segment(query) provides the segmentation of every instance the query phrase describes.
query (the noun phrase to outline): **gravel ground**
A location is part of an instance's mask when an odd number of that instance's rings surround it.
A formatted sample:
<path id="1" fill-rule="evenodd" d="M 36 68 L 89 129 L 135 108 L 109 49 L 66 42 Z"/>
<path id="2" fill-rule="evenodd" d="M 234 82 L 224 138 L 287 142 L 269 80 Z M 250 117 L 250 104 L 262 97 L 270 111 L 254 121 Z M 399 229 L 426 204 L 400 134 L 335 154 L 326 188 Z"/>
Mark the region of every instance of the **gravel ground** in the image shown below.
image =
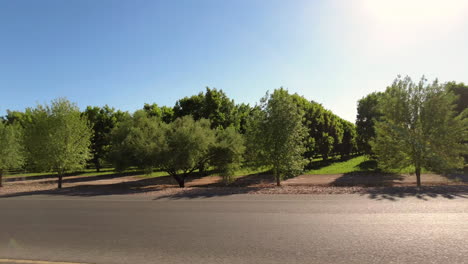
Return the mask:
<path id="1" fill-rule="evenodd" d="M 161 199 L 166 198 L 171 199 L 196 198 L 222 196 L 237 194 L 247 194 L 252 195 L 273 194 L 277 195 L 286 194 L 356 194 L 369 195 L 370 197 L 392 199 L 392 197 L 404 197 L 408 196 L 423 197 L 431 197 L 442 196 L 448 198 L 457 197 L 455 196 L 468 198 L 468 185 L 440 185 L 424 186 L 420 188 L 412 186 L 374 187 L 352 186 L 296 186 L 284 186 L 278 187 L 271 184 L 259 185 L 252 187 L 187 187 L 182 189 L 171 185 L 140 186 L 124 183 L 105 185 L 85 185 L 67 186 L 59 190 L 57 189 L 55 184 L 10 184 L 0 189 L 0 197 L 28 196 L 41 194 L 50 195 L 80 196 L 84 197 L 112 195 L 148 195 L 152 196 L 156 199 Z"/>
<path id="2" fill-rule="evenodd" d="M 173 179 L 168 176 L 153 178 L 144 178 L 136 176 L 102 177 L 91 177 L 69 176 L 64 179 L 64 188 L 56 190 L 56 178 L 50 178 L 35 180 L 27 179 L 15 181 L 5 182 L 4 187 L 0 189 L 0 197 L 11 196 L 23 196 L 39 194 L 79 196 L 126 195 L 150 195 L 161 198 L 204 197 L 237 194 L 351 194 L 355 193 L 377 195 L 415 195 L 423 193 L 427 195 L 466 195 L 468 191 L 468 180 L 466 175 L 451 177 L 446 177 L 430 174 L 422 176 L 424 187 L 419 189 L 415 187 L 414 176 L 404 175 L 347 174 L 339 175 L 303 175 L 283 181 L 283 186 L 276 187 L 271 175 L 250 175 L 238 178 L 231 186 L 224 186 L 221 182 L 221 178 L 216 176 L 192 178 L 186 182 L 186 188 L 182 189 L 178 188 Z"/>

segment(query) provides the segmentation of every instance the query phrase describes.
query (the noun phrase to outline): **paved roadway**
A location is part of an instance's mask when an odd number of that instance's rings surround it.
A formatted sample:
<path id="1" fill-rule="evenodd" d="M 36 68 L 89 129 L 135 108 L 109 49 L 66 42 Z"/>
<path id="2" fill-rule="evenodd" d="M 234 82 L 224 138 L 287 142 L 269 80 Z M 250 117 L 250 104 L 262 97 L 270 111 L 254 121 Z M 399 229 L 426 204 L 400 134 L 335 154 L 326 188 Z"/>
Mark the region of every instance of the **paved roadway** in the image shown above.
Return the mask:
<path id="1" fill-rule="evenodd" d="M 461 197 L 450 199 L 440 197 L 423 200 L 411 196 L 394 201 L 385 199 L 379 200 L 357 195 L 280 195 L 276 196 L 258 195 L 233 195 L 221 197 L 169 200 L 154 200 L 148 196 L 70 197 L 46 196 L 6 198 L 0 200 L 0 263 L 21 263 L 10 259 L 24 259 L 86 263 L 259 263 L 468 263 L 468 199 Z"/>

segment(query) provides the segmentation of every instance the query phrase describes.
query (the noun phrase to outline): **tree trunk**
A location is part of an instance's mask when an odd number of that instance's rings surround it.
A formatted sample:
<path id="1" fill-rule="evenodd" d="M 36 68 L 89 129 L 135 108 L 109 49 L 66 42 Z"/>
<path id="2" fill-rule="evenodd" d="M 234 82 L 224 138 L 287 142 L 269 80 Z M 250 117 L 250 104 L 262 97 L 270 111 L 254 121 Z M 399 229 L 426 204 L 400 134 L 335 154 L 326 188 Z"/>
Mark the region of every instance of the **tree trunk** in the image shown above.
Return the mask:
<path id="1" fill-rule="evenodd" d="M 3 178 L 2 180 L 3 176 L 3 170 L 0 170 L 0 187 L 3 187 L 2 182 Z"/>
<path id="2" fill-rule="evenodd" d="M 281 181 L 280 174 L 276 168 L 273 169 L 274 176 L 276 180 L 276 184 L 277 186 L 281 186 Z"/>
<path id="3" fill-rule="evenodd" d="M 62 183 L 63 173 L 59 173 L 58 176 L 58 189 L 61 189 L 62 187 Z"/>
<path id="4" fill-rule="evenodd" d="M 96 162 L 95 165 L 96 171 L 99 172 L 100 172 L 101 166 L 100 167 L 100 162 Z"/>
<path id="5" fill-rule="evenodd" d="M 205 164 L 204 163 L 200 164 L 200 165 L 198 169 L 199 169 L 199 172 L 200 176 L 204 176 L 206 175 L 206 171 Z"/>
<path id="6" fill-rule="evenodd" d="M 181 180 L 179 183 L 179 187 L 182 188 L 186 187 L 185 186 L 184 180 Z"/>
<path id="7" fill-rule="evenodd" d="M 177 175 L 173 175 L 174 179 L 176 180 L 179 185 L 180 188 L 184 188 L 185 186 L 185 177 L 181 177 Z"/>
<path id="8" fill-rule="evenodd" d="M 421 185 L 421 179 L 420 175 L 421 173 L 421 169 L 418 165 L 416 168 L 415 174 L 416 172 L 417 182 L 417 186 L 420 187 Z"/>

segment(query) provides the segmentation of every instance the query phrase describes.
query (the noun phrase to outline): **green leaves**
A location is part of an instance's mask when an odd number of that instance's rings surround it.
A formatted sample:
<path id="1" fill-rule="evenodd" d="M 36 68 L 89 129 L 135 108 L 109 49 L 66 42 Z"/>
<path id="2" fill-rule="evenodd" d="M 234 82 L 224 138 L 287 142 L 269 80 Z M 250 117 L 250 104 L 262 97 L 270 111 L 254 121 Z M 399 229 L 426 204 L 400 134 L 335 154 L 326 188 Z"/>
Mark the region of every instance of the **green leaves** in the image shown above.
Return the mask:
<path id="1" fill-rule="evenodd" d="M 295 103 L 286 90 L 281 88 L 274 91 L 272 95 L 268 94 L 262 99 L 261 110 L 252 118 L 250 126 L 247 132 L 249 151 L 259 165 L 271 166 L 278 185 L 283 177 L 289 177 L 298 175 L 303 169 L 307 161 L 303 156 L 306 149 L 304 144 L 307 131 L 302 122 L 303 116 L 303 112 Z"/>
<path id="2" fill-rule="evenodd" d="M 93 133 L 91 140 L 91 151 L 92 157 L 91 161 L 94 165 L 98 172 L 99 171 L 102 163 L 106 157 L 108 153 L 110 144 L 110 134 L 117 121 L 115 110 L 107 105 L 103 107 L 92 107 L 88 106 L 84 112 L 84 116 L 88 119 L 90 126 L 92 127 Z"/>
<path id="3" fill-rule="evenodd" d="M 28 160 L 28 164 L 36 169 L 45 171 L 52 170 L 60 174 L 70 171 L 80 169 L 84 167 L 85 163 L 90 157 L 89 147 L 92 133 L 85 117 L 82 117 L 78 107 L 65 99 L 62 98 L 52 101 L 51 105 L 38 105 L 35 109 L 31 109 L 31 121 L 25 124 L 25 143 Z"/>
<path id="4" fill-rule="evenodd" d="M 161 123 L 158 118 L 149 116 L 146 112 L 141 110 L 134 112 L 133 117 L 129 117 L 117 124 L 116 128 L 113 129 L 111 135 L 111 149 L 109 155 L 110 160 L 113 162 L 117 170 L 123 170 L 131 166 L 136 166 L 141 168 L 148 172 L 150 172 L 159 165 L 158 160 L 158 156 L 161 146 L 164 142 L 165 124 Z"/>
<path id="5" fill-rule="evenodd" d="M 228 183 L 233 173 L 240 165 L 244 149 L 242 137 L 233 127 L 214 129 L 210 129 L 210 122 L 206 119 L 194 120 L 190 115 L 181 117 L 167 124 L 155 117 L 151 117 L 144 111 L 135 111 L 133 116 L 118 125 L 112 132 L 112 148 L 110 156 L 116 168 L 122 170 L 131 166 L 137 166 L 144 169 L 148 172 L 156 168 L 166 171 L 176 179 L 182 188 L 186 177 L 197 169 L 201 171 L 209 166 L 214 166 L 225 178 Z"/>
<path id="6" fill-rule="evenodd" d="M 375 137 L 376 134 L 375 129 L 375 122 L 379 121 L 382 115 L 381 111 L 379 107 L 379 102 L 384 94 L 379 92 L 375 92 L 366 96 L 358 101 L 356 125 L 357 134 L 358 134 L 357 142 L 359 150 L 369 155 L 373 155 L 370 143 Z"/>
<path id="7" fill-rule="evenodd" d="M 0 121 L 0 177 L 7 170 L 20 168 L 24 162 L 24 155 L 22 141 L 22 128 L 17 124 L 9 125 L 5 123 Z M 0 187 L 2 186 L 1 177 L 0 179 Z"/>
<path id="8" fill-rule="evenodd" d="M 192 172 L 196 169 L 203 166 L 208 163 L 210 159 L 209 155 L 210 149 L 215 145 L 215 132 L 211 130 L 209 121 L 205 119 L 201 119 L 196 121 L 190 116 L 184 116 L 184 117 L 176 119 L 173 123 L 169 124 L 165 133 L 165 142 L 160 155 L 162 160 L 161 163 L 161 167 L 170 173 L 173 172 L 181 172 L 185 175 Z"/>
<path id="9" fill-rule="evenodd" d="M 454 109 L 455 97 L 436 81 L 428 85 L 424 77 L 416 84 L 408 77 L 396 79 L 383 95 L 380 105 L 380 110 L 383 115 L 380 121 L 376 122 L 375 128 L 377 136 L 372 144 L 373 151 L 378 155 L 380 167 L 387 168 L 403 168 L 410 165 L 414 165 L 416 169 L 425 168 L 433 171 L 440 172 L 463 166 L 462 154 L 466 152 L 466 145 L 462 142 L 466 139 L 467 121 L 463 115 L 456 116 Z"/>
<path id="10" fill-rule="evenodd" d="M 190 114 L 196 121 L 202 118 L 210 120 L 212 128 L 226 128 L 230 126 L 235 127 L 239 132 L 243 114 L 245 114 L 245 106 L 236 106 L 233 100 L 229 99 L 222 90 L 212 89 L 207 87 L 205 93 L 201 93 L 190 97 L 185 97 L 176 102 L 174 109 L 174 113 L 175 117 L 182 117 Z M 241 108 L 239 112 L 239 107 Z"/>
<path id="11" fill-rule="evenodd" d="M 234 179 L 234 173 L 241 167 L 243 159 L 243 155 L 245 151 L 244 138 L 233 127 L 229 127 L 226 129 L 218 129 L 216 133 L 216 143 L 210 151 L 211 153 L 211 157 L 210 164 L 215 167 L 222 177 L 225 184 L 231 183 Z"/>
<path id="12" fill-rule="evenodd" d="M 345 128 L 350 130 L 346 131 L 344 126 L 347 121 L 343 120 L 316 102 L 309 101 L 303 97 L 296 94 L 291 95 L 293 100 L 299 108 L 304 113 L 303 120 L 303 124 L 307 127 L 308 135 L 305 142 L 307 149 L 305 156 L 308 158 L 313 158 L 319 155 L 326 160 L 330 156 L 337 154 L 348 155 L 355 149 L 353 136 L 355 135 L 355 129 L 354 125 L 348 126 Z M 347 131 L 347 141 L 343 143 L 344 135 Z"/>

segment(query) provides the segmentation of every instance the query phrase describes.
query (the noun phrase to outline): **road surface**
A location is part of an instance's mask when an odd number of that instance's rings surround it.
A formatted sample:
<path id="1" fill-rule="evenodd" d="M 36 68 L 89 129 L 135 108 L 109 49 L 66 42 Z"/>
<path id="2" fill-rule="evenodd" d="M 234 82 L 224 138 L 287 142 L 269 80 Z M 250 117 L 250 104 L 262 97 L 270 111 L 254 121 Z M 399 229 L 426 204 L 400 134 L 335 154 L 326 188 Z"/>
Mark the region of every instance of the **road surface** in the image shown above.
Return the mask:
<path id="1" fill-rule="evenodd" d="M 172 200 L 168 199 L 156 200 L 149 196 L 69 197 L 61 196 L 42 196 L 7 198 L 0 199 L 0 264 L 22 260 L 58 261 L 81 263 L 296 263 L 468 263 L 468 199 L 463 197 L 444 198 L 440 197 L 421 199 L 410 197 L 389 200 L 357 195 L 233 195 L 219 197 Z"/>

